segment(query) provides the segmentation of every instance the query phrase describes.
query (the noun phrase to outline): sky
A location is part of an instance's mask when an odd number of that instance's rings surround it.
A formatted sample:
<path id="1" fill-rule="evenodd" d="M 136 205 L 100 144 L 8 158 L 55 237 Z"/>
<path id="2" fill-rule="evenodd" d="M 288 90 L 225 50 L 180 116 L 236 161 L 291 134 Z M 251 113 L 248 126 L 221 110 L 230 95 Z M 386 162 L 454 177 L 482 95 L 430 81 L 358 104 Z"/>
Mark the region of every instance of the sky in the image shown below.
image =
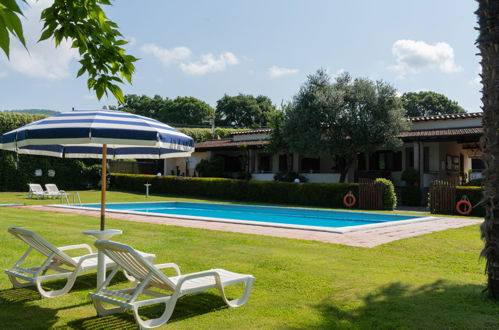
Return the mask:
<path id="1" fill-rule="evenodd" d="M 480 112 L 481 100 L 479 76 L 480 68 L 475 41 L 477 36 L 475 11 L 478 3 L 467 0 L 342 0 L 272 0 L 215 0 L 211 1 L 147 0 L 143 1 L 114 1 L 112 6 L 104 6 L 108 17 L 118 24 L 123 35 L 130 42 L 125 47 L 129 53 L 139 58 L 132 84 L 123 86 L 124 93 L 174 98 L 178 96 L 194 96 L 214 106 L 223 95 L 251 94 L 269 96 L 277 106 L 291 99 L 310 75 L 320 68 L 327 69 L 332 77 L 347 71 L 353 76 L 385 81 L 395 87 L 400 95 L 406 92 L 431 91 L 441 93 L 456 101 L 468 112 Z M 87 88 L 85 76 L 76 79 L 79 54 L 66 42 L 55 48 L 52 40 L 37 43 L 41 32 L 40 13 L 52 0 L 29 0 L 23 20 L 29 53 L 15 40 L 11 46 L 10 60 L 0 52 L 0 110 L 37 108 L 67 111 L 73 109 L 97 109 L 118 103 L 112 96 L 99 101 Z"/>

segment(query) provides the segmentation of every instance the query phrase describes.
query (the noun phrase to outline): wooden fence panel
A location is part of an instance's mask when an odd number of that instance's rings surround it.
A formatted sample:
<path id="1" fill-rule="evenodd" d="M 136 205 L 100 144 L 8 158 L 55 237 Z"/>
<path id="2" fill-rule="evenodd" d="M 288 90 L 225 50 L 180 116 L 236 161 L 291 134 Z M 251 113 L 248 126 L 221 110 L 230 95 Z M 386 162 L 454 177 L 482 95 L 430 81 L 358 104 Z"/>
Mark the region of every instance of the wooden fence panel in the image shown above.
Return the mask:
<path id="1" fill-rule="evenodd" d="M 359 184 L 359 196 L 358 201 L 360 209 L 377 209 L 379 210 L 383 208 L 383 184 L 374 182 L 373 180 L 363 179 Z"/>
<path id="2" fill-rule="evenodd" d="M 454 213 L 456 201 L 456 191 L 455 186 L 453 182 L 441 180 L 437 180 L 432 183 L 430 189 L 430 209 L 432 213 Z"/>

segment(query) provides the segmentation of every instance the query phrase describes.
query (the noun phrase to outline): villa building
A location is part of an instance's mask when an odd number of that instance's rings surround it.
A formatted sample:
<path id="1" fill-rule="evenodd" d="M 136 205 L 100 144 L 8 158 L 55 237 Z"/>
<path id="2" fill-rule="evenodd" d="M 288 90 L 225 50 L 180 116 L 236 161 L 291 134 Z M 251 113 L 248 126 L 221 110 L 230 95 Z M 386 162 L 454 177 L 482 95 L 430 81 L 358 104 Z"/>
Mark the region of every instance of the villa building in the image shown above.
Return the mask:
<path id="1" fill-rule="evenodd" d="M 370 154 L 359 154 L 357 160 L 348 173 L 347 182 L 356 182 L 362 178 L 385 177 L 392 180 L 396 186 L 404 185 L 400 178 L 403 171 L 411 166 L 420 172 L 420 187 L 428 187 L 434 179 L 443 179 L 458 183 L 464 180 L 480 177 L 483 166 L 479 144 L 479 140 L 482 134 L 482 112 L 461 114 L 428 116 L 410 118 L 411 129 L 399 135 L 404 143 L 400 150 L 378 150 Z M 288 170 L 288 164 L 292 164 L 291 170 L 305 176 L 309 182 L 338 182 L 340 174 L 331 155 L 313 155 L 293 154 L 289 163 L 286 154 L 274 154 L 267 151 L 265 147 L 269 142 L 270 129 L 259 129 L 248 131 L 238 131 L 233 133 L 231 138 L 212 140 L 195 144 L 195 151 L 191 157 L 165 160 L 164 174 L 195 176 L 195 167 L 202 160 L 222 156 L 225 160 L 225 171 L 227 175 L 235 177 L 241 172 L 247 170 L 252 174 L 252 180 L 271 181 L 276 173 Z"/>

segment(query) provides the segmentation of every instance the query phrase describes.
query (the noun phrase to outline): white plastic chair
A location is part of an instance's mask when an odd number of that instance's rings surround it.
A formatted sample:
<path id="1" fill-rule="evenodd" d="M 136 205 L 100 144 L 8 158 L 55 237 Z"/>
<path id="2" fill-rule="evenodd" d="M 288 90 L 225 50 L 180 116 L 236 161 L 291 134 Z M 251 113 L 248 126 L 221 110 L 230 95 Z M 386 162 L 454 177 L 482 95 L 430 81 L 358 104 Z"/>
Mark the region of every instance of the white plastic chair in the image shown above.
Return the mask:
<path id="1" fill-rule="evenodd" d="M 203 292 L 215 288 L 219 290 L 225 303 L 231 307 L 237 307 L 245 304 L 250 294 L 252 285 L 255 279 L 252 275 L 239 274 L 220 269 L 214 269 L 185 275 L 181 275 L 178 265 L 169 263 L 154 265 L 142 257 L 138 251 L 127 245 L 105 240 L 99 240 L 94 243 L 97 248 L 117 264 L 104 283 L 99 287 L 97 292 L 88 294 L 92 299 L 98 315 L 102 316 L 122 312 L 127 309 L 132 310 L 136 321 L 141 329 L 150 329 L 163 325 L 170 319 L 178 298 L 184 295 Z M 121 267 L 137 280 L 134 287 L 126 289 L 110 290 L 106 288 L 111 280 Z M 142 307 L 161 303 L 165 305 L 164 311 L 160 317 L 154 319 L 144 320 L 139 314 L 139 308 Z M 245 289 L 243 295 L 240 299 L 228 300 L 224 291 L 224 287 L 240 283 L 245 284 Z M 178 276 L 168 277 L 158 269 L 173 268 Z M 166 293 L 148 290 L 149 287 L 153 287 L 168 292 Z M 117 307 L 112 308 L 105 308 L 102 303 L 108 303 Z M 140 300 L 136 299 L 142 295 L 147 295 L 152 298 Z"/>
<path id="2" fill-rule="evenodd" d="M 28 184 L 29 187 L 28 198 L 31 198 L 36 195 L 37 199 L 44 198 L 47 196 L 46 192 L 45 192 L 40 184 L 30 184 L 32 183 Z"/>
<path id="3" fill-rule="evenodd" d="M 13 267 L 5 271 L 14 287 L 19 288 L 35 285 L 43 298 L 50 298 L 60 296 L 69 292 L 73 286 L 78 275 L 84 272 L 97 269 L 97 253 L 93 253 L 91 247 L 87 244 L 80 244 L 61 247 L 55 247 L 37 234 L 31 231 L 20 228 L 12 227 L 7 230 L 15 236 L 30 246 Z M 20 267 L 32 250 L 36 250 L 47 257 L 43 263 L 39 266 L 29 267 Z M 62 278 L 68 279 L 66 283 L 62 289 L 49 291 L 42 288 L 42 282 Z M 77 257 L 71 257 L 62 251 L 74 250 L 75 249 L 87 249 L 89 254 Z M 105 258 L 106 269 L 116 265 L 110 258 Z M 152 261 L 155 259 L 155 254 L 142 254 L 142 256 Z M 134 281 L 135 279 L 125 274 L 130 281 Z M 50 270 L 55 272 L 55 274 L 45 274 Z"/>
<path id="4" fill-rule="evenodd" d="M 46 196 L 49 197 L 55 198 L 58 197 L 62 197 L 67 196 L 67 193 L 63 190 L 59 190 L 57 186 L 54 184 L 45 184 L 46 192 Z"/>

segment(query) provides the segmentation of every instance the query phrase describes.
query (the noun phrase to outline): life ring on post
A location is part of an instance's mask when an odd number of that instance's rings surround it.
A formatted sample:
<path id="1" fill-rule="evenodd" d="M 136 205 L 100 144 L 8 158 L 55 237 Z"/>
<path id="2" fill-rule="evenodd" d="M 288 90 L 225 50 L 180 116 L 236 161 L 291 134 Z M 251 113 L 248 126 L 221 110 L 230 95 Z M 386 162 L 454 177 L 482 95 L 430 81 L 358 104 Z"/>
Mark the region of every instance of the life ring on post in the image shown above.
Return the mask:
<path id="1" fill-rule="evenodd" d="M 343 201 L 344 205 L 347 207 L 351 207 L 355 205 L 356 203 L 356 198 L 351 191 L 344 196 Z"/>
<path id="2" fill-rule="evenodd" d="M 457 202 L 456 207 L 456 212 L 460 214 L 461 215 L 469 215 L 472 211 L 473 208 L 467 196 L 463 196 L 461 200 Z"/>

